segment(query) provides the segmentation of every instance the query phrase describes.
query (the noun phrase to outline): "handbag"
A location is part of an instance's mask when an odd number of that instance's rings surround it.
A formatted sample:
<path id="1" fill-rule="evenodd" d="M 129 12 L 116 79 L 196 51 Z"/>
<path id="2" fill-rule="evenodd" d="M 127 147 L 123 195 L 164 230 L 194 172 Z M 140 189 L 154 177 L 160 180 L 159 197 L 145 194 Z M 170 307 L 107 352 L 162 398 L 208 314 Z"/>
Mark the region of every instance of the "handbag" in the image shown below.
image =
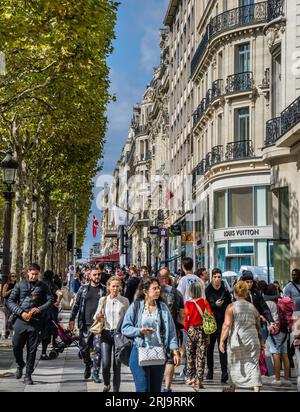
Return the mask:
<path id="1" fill-rule="evenodd" d="M 96 319 L 91 326 L 89 330 L 93 334 L 98 336 L 101 335 L 104 329 L 105 325 L 105 318 L 103 317 L 100 320 Z M 103 303 L 100 313 L 104 314 L 102 315 L 104 316 L 105 314 L 105 307 L 107 298 L 105 296 Z"/>
<path id="2" fill-rule="evenodd" d="M 89 331 L 95 335 L 101 335 L 104 328 L 105 322 L 104 318 L 100 320 L 98 320 L 96 319 L 91 326 L 89 330 Z"/>
<path id="3" fill-rule="evenodd" d="M 142 366 L 147 366 L 164 365 L 166 362 L 166 357 L 164 349 L 162 346 L 157 346 L 153 347 L 138 347 L 138 356 L 139 366 L 144 367 Z"/>
<path id="4" fill-rule="evenodd" d="M 205 307 L 205 311 L 203 315 L 203 312 L 199 305 L 195 302 L 194 302 L 199 312 L 202 317 L 203 322 L 202 329 L 205 334 L 208 335 L 215 333 L 217 329 L 217 324 L 214 316 L 209 313 Z"/>

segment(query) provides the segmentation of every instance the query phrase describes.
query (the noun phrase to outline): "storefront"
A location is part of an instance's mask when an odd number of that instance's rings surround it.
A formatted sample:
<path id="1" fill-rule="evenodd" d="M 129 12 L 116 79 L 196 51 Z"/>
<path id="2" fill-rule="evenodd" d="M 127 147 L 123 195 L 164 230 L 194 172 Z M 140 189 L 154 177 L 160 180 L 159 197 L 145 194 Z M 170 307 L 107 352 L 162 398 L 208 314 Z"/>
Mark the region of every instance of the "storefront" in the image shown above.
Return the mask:
<path id="1" fill-rule="evenodd" d="M 272 193 L 268 185 L 254 186 L 234 187 L 213 191 L 213 231 L 212 235 L 213 241 L 213 249 L 210 253 L 215 266 L 219 267 L 223 271 L 232 271 L 238 273 L 241 266 L 271 266 L 273 262 L 273 232 L 271 208 L 272 204 Z"/>

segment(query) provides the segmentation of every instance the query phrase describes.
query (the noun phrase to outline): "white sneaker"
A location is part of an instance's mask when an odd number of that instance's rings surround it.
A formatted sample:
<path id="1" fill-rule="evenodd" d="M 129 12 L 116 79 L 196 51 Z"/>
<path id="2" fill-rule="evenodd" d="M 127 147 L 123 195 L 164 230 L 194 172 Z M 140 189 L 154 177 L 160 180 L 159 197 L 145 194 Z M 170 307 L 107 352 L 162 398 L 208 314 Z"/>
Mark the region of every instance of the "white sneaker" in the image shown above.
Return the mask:
<path id="1" fill-rule="evenodd" d="M 281 386 L 282 384 L 281 380 L 278 380 L 274 379 L 271 383 L 272 386 Z"/>
<path id="2" fill-rule="evenodd" d="M 286 379 L 282 379 L 282 385 L 284 386 L 288 386 L 288 387 L 292 386 L 292 382 L 291 381 Z"/>

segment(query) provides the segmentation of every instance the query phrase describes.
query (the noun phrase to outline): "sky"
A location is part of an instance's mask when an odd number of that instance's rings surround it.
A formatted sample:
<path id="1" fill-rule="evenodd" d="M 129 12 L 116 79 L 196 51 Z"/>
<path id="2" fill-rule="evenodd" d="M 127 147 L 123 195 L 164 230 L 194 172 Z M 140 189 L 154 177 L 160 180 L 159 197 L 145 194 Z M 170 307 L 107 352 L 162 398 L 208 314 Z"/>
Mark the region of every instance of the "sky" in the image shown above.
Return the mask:
<path id="1" fill-rule="evenodd" d="M 83 259 L 87 259 L 91 245 L 100 241 L 100 230 L 98 230 L 97 239 L 92 237 L 92 222 L 94 213 L 100 222 L 99 229 L 101 225 L 101 213 L 97 207 L 97 199 L 105 182 L 111 181 L 114 169 L 126 140 L 130 125 L 133 105 L 140 102 L 147 85 L 151 80 L 153 72 L 153 67 L 158 66 L 160 58 L 159 43 L 159 29 L 163 27 L 163 23 L 169 0 L 123 0 L 119 7 L 116 31 L 116 38 L 113 43 L 114 50 L 108 61 L 110 68 L 110 77 L 111 83 L 110 92 L 116 95 L 117 101 L 109 105 L 107 115 L 109 124 L 106 136 L 106 142 L 104 150 L 103 169 L 99 175 L 95 177 L 94 200 L 92 206 L 84 244 L 82 249 Z"/>

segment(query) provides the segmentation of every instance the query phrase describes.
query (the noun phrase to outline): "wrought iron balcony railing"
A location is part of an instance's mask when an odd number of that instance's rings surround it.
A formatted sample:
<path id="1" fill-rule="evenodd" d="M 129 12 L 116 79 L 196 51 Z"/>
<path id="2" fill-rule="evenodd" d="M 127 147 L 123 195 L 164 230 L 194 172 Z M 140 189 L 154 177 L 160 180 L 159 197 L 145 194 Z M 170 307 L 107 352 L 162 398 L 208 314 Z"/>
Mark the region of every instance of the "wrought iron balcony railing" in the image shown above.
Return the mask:
<path id="1" fill-rule="evenodd" d="M 217 79 L 219 80 L 215 80 L 212 84 L 212 95 L 211 93 L 212 100 L 213 100 L 219 97 L 223 94 L 223 79 Z"/>
<path id="2" fill-rule="evenodd" d="M 198 65 L 198 64 L 202 57 L 206 49 L 207 44 L 209 39 L 209 37 L 208 26 L 206 30 L 206 31 L 195 53 L 192 59 L 191 64 L 191 73 L 193 74 L 195 71 Z"/>
<path id="3" fill-rule="evenodd" d="M 241 140 L 243 141 L 239 141 L 228 143 L 226 147 L 225 159 L 228 161 L 229 160 L 233 160 L 253 157 L 254 153 L 252 142 L 251 140 Z"/>
<path id="4" fill-rule="evenodd" d="M 268 12 L 267 14 L 268 18 L 268 22 L 270 22 L 275 19 L 281 16 L 284 16 L 284 0 L 269 0 L 268 3 Z"/>
<path id="5" fill-rule="evenodd" d="M 208 24 L 204 35 L 193 57 L 191 64 L 191 73 L 194 74 L 205 52 L 208 42 L 214 37 L 223 32 L 228 31 L 243 26 L 270 22 L 276 18 L 284 15 L 284 0 L 270 0 L 266 1 L 239 7 L 227 11 L 212 18 Z"/>
<path id="6" fill-rule="evenodd" d="M 286 133 L 298 123 L 300 122 L 300 97 L 299 97 L 284 110 L 279 117 L 269 120 L 266 124 L 266 134 L 265 145 L 268 146 L 275 144 L 277 140 L 281 137 Z"/>
<path id="7" fill-rule="evenodd" d="M 143 126 L 138 126 L 135 130 L 135 135 L 138 136 L 142 135 L 146 135 L 148 130 L 148 125 L 141 125 Z"/>
<path id="8" fill-rule="evenodd" d="M 275 143 L 279 138 L 281 134 L 281 117 L 277 117 L 270 120 L 266 123 L 266 137 L 265 142 L 266 146 L 269 146 L 275 144 Z"/>
<path id="9" fill-rule="evenodd" d="M 227 85 L 226 89 L 227 93 L 232 93 L 245 91 L 250 90 L 252 89 L 254 84 L 252 72 L 241 72 L 243 73 L 238 73 L 227 77 Z"/>
<path id="10" fill-rule="evenodd" d="M 284 110 L 281 114 L 281 132 L 282 136 L 284 134 L 296 125 L 300 120 L 300 97 L 298 97 L 295 101 Z"/>
<path id="11" fill-rule="evenodd" d="M 212 83 L 212 88 L 207 91 L 206 96 L 207 97 L 203 98 L 198 107 L 193 114 L 193 125 L 196 126 L 196 125 L 199 121 L 209 106 L 216 98 L 220 97 L 223 93 L 223 79 L 218 79 Z"/>
<path id="12" fill-rule="evenodd" d="M 218 145 L 213 147 L 211 153 L 211 165 L 214 165 L 223 161 L 223 147 L 222 145 Z"/>

